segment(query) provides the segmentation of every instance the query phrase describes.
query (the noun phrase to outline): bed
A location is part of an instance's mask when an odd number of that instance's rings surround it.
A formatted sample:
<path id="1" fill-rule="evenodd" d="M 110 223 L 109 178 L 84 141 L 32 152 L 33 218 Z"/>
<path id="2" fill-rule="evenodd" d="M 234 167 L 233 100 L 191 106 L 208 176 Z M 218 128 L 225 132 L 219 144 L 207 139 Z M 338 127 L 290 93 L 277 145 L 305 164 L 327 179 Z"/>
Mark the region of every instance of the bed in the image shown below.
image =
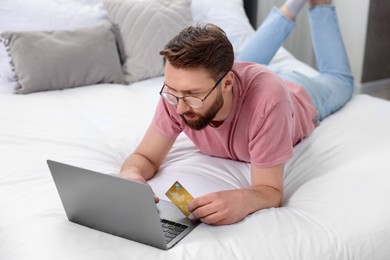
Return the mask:
<path id="1" fill-rule="evenodd" d="M 295 147 L 293 157 L 287 162 L 284 179 L 283 207 L 258 211 L 236 224 L 218 227 L 201 224 L 172 249 L 165 251 L 81 226 L 68 221 L 46 163 L 50 159 L 109 174 L 118 173 L 123 162 L 140 141 L 154 113 L 163 79 L 161 71 L 152 75 L 124 79 L 123 83 L 102 82 L 63 89 L 16 94 L 15 80 L 12 76 L 12 67 L 18 71 L 17 64 L 9 65 L 5 50 L 0 49 L 0 259 L 254 259 L 389 259 L 390 255 L 390 123 L 390 102 L 357 93 L 346 106 L 322 122 L 309 137 Z M 180 136 L 154 179 L 149 182 L 156 194 L 162 199 L 167 199 L 163 193 L 178 179 L 195 197 L 213 191 L 249 187 L 249 164 L 202 155 L 185 136 Z M 27 3 L 21 0 L 5 0 L 0 7 L 0 32 L 9 31 L 56 30 L 90 26 L 112 18 L 99 0 L 39 0 Z M 168 4 L 172 2 L 184 2 L 187 15 L 177 16 L 174 24 L 182 27 L 177 17 L 199 21 L 213 22 L 224 28 L 232 42 L 236 52 L 240 51 L 253 33 L 253 29 L 256 1 L 206 1 L 202 0 L 182 1 L 153 0 Z M 271 69 L 292 68 L 308 75 L 316 75 L 316 71 L 299 61 L 282 47 L 270 64 Z M 39 77 L 52 73 L 48 67 Z M 23 86 L 19 86 L 19 91 L 28 91 Z M 19 73 L 19 81 L 26 75 Z"/>

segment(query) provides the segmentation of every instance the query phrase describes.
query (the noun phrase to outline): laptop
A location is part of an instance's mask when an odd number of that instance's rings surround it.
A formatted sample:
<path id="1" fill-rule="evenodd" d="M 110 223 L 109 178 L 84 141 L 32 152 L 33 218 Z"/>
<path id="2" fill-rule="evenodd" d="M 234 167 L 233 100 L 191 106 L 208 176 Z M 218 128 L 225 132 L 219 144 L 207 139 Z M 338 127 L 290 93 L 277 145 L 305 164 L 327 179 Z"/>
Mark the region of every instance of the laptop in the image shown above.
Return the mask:
<path id="1" fill-rule="evenodd" d="M 149 185 L 128 180 L 122 178 L 85 169 L 50 160 L 47 162 L 60 197 L 67 216 L 70 221 L 84 226 L 145 244 L 165 250 L 172 247 L 188 234 L 199 224 L 199 220 L 187 218 L 172 202 L 163 200 L 156 204 L 154 200 L 152 189 Z"/>

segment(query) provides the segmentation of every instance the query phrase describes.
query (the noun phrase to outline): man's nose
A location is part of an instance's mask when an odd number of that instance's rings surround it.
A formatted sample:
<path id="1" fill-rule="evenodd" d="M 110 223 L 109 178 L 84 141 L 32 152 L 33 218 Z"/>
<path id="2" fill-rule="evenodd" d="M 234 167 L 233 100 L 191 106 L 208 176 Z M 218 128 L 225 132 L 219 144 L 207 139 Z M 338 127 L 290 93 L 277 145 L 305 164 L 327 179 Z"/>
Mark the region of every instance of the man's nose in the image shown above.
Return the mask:
<path id="1" fill-rule="evenodd" d="M 183 114 L 189 110 L 190 108 L 186 102 L 182 99 L 179 99 L 178 103 L 176 107 L 176 111 L 179 115 Z"/>

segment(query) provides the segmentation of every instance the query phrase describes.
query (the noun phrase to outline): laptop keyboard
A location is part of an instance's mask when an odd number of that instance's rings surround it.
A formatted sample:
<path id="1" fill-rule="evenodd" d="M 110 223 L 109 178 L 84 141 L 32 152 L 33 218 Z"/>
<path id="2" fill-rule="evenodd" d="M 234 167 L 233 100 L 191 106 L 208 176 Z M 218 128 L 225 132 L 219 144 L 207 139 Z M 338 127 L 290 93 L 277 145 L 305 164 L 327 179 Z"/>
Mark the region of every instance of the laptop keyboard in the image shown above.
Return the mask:
<path id="1" fill-rule="evenodd" d="M 175 222 L 169 221 L 165 219 L 161 219 L 160 222 L 161 220 L 162 229 L 165 235 L 165 239 L 167 243 L 171 241 L 186 229 L 188 226 Z"/>

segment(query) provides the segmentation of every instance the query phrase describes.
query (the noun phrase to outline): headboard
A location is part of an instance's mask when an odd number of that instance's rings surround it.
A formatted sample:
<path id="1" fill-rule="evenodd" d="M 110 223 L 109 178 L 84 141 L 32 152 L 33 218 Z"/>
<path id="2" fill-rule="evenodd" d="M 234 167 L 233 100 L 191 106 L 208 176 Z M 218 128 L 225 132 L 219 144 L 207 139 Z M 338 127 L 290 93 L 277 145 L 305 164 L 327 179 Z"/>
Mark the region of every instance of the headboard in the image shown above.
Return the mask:
<path id="1" fill-rule="evenodd" d="M 247 15 L 252 26 L 256 29 L 257 29 L 257 14 L 258 0 L 244 0 L 244 5 L 245 11 Z"/>

